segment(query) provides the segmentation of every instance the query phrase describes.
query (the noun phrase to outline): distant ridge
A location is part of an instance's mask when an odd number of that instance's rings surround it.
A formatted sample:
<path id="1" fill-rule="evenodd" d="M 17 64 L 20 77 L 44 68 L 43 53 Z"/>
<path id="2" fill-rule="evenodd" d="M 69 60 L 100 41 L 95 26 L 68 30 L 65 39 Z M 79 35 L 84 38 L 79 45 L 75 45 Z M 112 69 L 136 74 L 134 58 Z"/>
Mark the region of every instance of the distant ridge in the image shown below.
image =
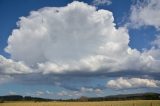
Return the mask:
<path id="1" fill-rule="evenodd" d="M 37 97 L 26 96 L 16 95 L 12 95 L 0 96 L 0 101 L 1 103 L 5 101 L 36 101 L 34 102 L 43 101 L 111 101 L 126 100 L 160 100 L 160 94 L 158 93 L 136 93 L 134 94 L 126 94 L 114 95 L 102 97 L 87 97 L 83 96 L 78 99 L 70 99 L 66 100 L 58 99 L 49 99 Z"/>
<path id="2" fill-rule="evenodd" d="M 7 101 L 52 101 L 52 99 L 49 99 L 37 97 L 26 96 L 16 95 L 7 95 L 3 96 L 0 96 L 0 102 Z"/>
<path id="3" fill-rule="evenodd" d="M 160 94 L 159 93 L 155 93 L 149 92 L 147 93 L 140 93 L 130 94 L 126 94 L 112 95 L 104 97 L 93 97 L 87 99 L 90 101 L 110 101 L 117 100 L 115 101 L 122 100 L 160 100 Z"/>

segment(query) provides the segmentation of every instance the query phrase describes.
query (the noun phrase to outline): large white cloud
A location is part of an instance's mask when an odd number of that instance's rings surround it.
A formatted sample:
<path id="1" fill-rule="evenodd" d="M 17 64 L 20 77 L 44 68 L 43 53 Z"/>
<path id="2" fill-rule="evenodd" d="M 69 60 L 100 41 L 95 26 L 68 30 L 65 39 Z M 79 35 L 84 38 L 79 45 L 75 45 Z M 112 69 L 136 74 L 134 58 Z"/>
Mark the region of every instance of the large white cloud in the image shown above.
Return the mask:
<path id="1" fill-rule="evenodd" d="M 142 53 L 135 49 L 131 49 L 128 45 L 129 41 L 129 37 L 127 29 L 123 27 L 115 28 L 114 20 L 113 16 L 111 12 L 107 10 L 98 10 L 93 6 L 88 5 L 82 2 L 76 1 L 64 7 L 49 7 L 43 8 L 37 11 L 32 11 L 28 17 L 21 17 L 18 23 L 19 29 L 14 29 L 8 40 L 8 45 L 5 50 L 11 54 L 11 58 L 15 61 L 23 61 L 28 67 L 32 67 L 37 72 L 42 72 L 43 74 L 52 73 L 63 73 L 80 71 L 83 72 L 101 72 L 98 70 L 102 70 L 106 72 L 111 72 L 127 70 L 148 71 L 155 71 L 159 73 L 160 63 L 155 56 L 148 52 Z"/>
<path id="2" fill-rule="evenodd" d="M 9 38 L 8 42 L 8 46 L 6 49 L 7 52 L 11 54 L 12 58 L 16 60 L 22 60 L 29 64 L 34 64 L 38 62 L 52 61 L 53 62 L 57 61 L 62 62 L 69 62 L 73 60 L 78 60 L 96 53 L 98 48 L 111 40 L 116 42 L 116 35 L 112 36 L 115 32 L 113 31 L 116 30 L 114 26 L 112 13 L 106 10 L 102 10 L 96 11 L 96 8 L 83 3 L 78 2 L 74 2 L 66 7 L 56 8 L 53 7 L 40 9 L 39 11 L 35 11 L 31 12 L 30 16 L 26 17 L 21 17 L 21 19 L 18 23 L 20 28 L 13 30 L 12 34 Z M 121 42 L 118 38 L 117 40 Z M 123 39 L 123 35 L 121 35 Z M 106 39 L 109 38 L 110 36 L 110 39 Z"/>
<path id="3" fill-rule="evenodd" d="M 107 83 L 107 87 L 110 88 L 119 89 L 134 88 L 139 88 L 144 87 L 147 88 L 145 87 L 154 88 L 159 87 L 160 82 L 155 80 L 148 79 L 134 78 L 126 78 L 120 77 L 120 78 L 113 80 L 108 81 Z"/>

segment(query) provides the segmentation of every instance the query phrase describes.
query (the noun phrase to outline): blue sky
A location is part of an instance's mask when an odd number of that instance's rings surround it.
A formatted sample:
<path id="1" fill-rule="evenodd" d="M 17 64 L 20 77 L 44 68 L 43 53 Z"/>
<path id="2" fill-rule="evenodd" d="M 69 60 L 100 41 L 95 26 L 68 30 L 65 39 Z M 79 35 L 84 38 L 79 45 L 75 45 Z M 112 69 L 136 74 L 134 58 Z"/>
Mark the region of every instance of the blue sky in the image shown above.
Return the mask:
<path id="1" fill-rule="evenodd" d="M 160 15 L 160 11 L 158 7 L 160 2 L 152 0 L 145 2 L 137 0 L 81 0 L 77 1 L 69 0 L 16 0 L 12 1 L 6 0 L 0 0 L 0 12 L 1 16 L 0 23 L 0 77 L 0 95 L 15 94 L 38 96 L 49 98 L 77 98 L 83 95 L 88 96 L 102 96 L 126 93 L 149 92 L 159 92 L 160 82 L 157 74 L 159 74 L 160 54 L 160 42 L 159 32 L 160 24 L 157 17 Z M 145 17 L 145 14 L 152 14 L 156 19 Z M 54 15 L 57 13 L 53 13 L 54 9 L 64 16 Z M 96 50 L 102 46 L 103 50 Z M 101 30 L 104 31 L 104 35 L 101 35 Z M 153 9 L 153 4 L 158 5 Z M 105 12 L 99 12 L 99 10 L 105 10 Z M 91 18 L 94 15 L 99 18 Z M 152 11 L 157 11 L 157 15 Z M 87 21 L 88 17 L 91 21 Z M 111 20 L 113 16 L 114 21 Z M 19 26 L 16 25 L 18 21 Z M 49 8 L 43 8 L 45 7 L 51 7 Z"/>

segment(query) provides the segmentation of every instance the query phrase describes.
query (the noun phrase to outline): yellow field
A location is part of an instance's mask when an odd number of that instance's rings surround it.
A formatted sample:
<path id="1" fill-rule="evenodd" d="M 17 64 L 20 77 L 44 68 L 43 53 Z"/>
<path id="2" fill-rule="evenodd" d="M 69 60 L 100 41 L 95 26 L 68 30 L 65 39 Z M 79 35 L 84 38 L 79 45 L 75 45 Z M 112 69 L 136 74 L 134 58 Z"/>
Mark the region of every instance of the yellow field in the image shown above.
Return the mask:
<path id="1" fill-rule="evenodd" d="M 4 103 L 0 103 L 0 106 L 160 106 L 160 100 L 135 100 L 137 101 L 133 100 L 135 101 L 113 101 L 97 102 L 12 102 Z"/>

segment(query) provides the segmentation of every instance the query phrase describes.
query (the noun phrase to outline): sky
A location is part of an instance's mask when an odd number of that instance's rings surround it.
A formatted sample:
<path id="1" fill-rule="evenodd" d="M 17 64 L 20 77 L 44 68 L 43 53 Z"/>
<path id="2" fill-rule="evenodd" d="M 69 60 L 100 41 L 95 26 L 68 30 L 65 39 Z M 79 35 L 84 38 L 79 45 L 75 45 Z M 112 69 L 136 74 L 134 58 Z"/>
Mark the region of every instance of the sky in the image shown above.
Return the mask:
<path id="1" fill-rule="evenodd" d="M 152 92 L 160 93 L 160 13 L 160 0 L 81 0 L 77 1 L 73 0 L 16 0 L 12 1 L 8 0 L 0 0 L 0 12 L 1 16 L 0 21 L 0 95 L 11 95 L 16 94 L 18 95 L 42 97 L 56 99 L 61 99 L 78 98 L 82 96 L 95 97 L 120 94 Z"/>

